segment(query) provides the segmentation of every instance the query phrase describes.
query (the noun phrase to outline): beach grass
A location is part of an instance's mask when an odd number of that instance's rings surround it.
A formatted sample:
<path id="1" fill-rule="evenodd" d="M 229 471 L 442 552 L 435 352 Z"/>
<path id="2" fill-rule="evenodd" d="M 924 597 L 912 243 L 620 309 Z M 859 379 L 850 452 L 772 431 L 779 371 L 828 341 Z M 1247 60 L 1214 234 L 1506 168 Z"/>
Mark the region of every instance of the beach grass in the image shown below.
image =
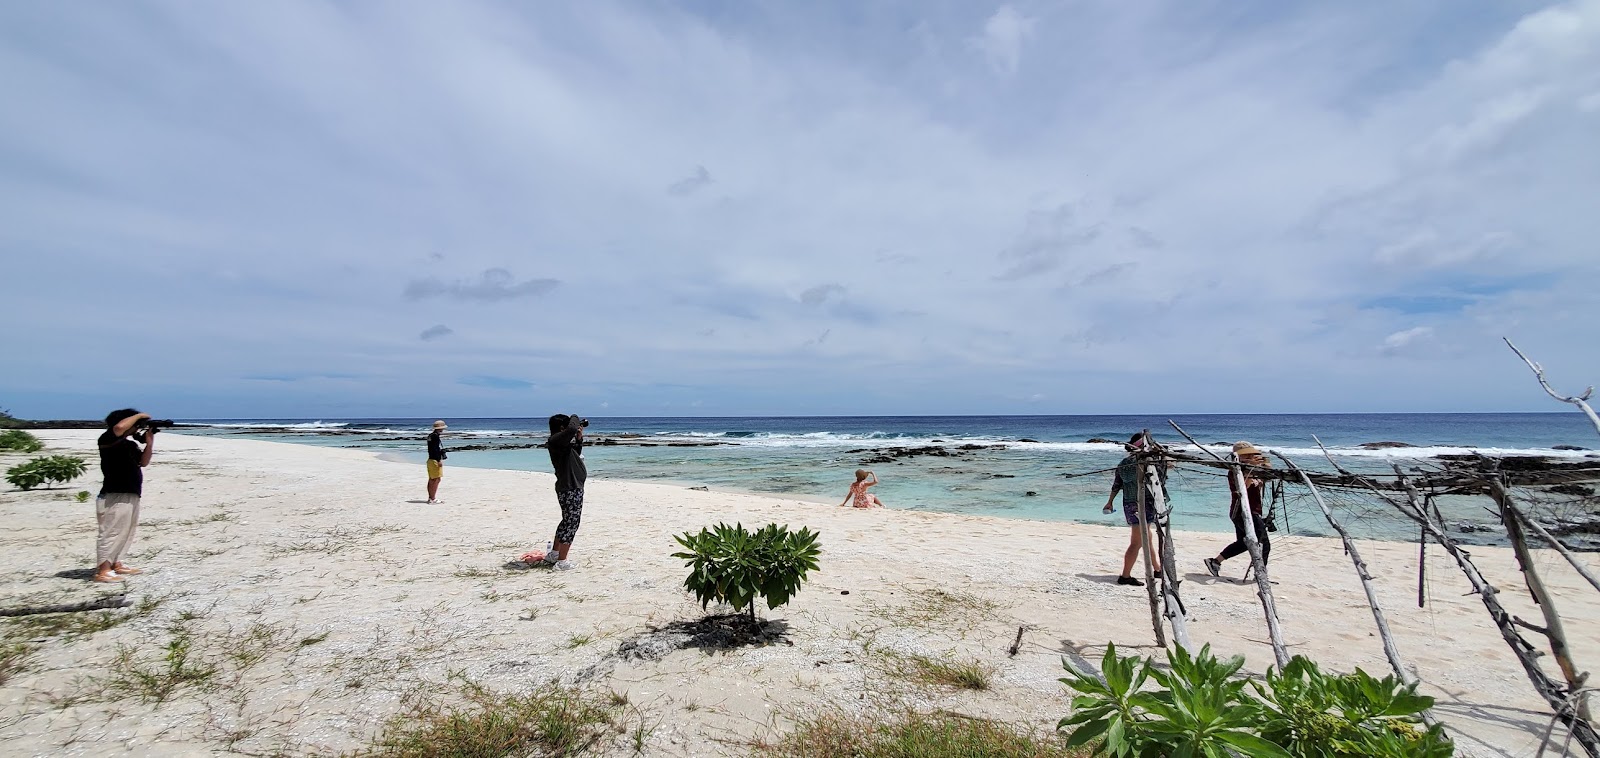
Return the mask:
<path id="1" fill-rule="evenodd" d="M 617 722 L 620 709 L 605 698 L 565 689 L 546 689 L 526 695 L 511 695 L 492 692 L 471 682 L 463 687 L 464 704 L 452 707 L 433 701 L 419 702 L 390 721 L 373 744 L 348 756 L 383 756 L 387 758 L 481 758 L 531 755 L 576 756 L 593 752 L 605 739 L 621 732 Z"/>
<path id="2" fill-rule="evenodd" d="M 136 650 L 126 646 L 120 647 L 111 667 L 109 679 L 105 683 L 107 692 L 125 696 L 134 696 L 145 702 L 163 703 L 180 688 L 191 685 L 204 686 L 217 672 L 217 666 L 200 661 L 194 647 L 195 641 L 191 633 L 180 625 L 172 628 L 172 635 L 160 659 L 153 662 L 140 661 Z"/>
<path id="3" fill-rule="evenodd" d="M 873 613 L 896 627 L 941 628 L 950 626 L 953 622 L 978 616 L 990 616 L 1000 608 L 1000 603 L 972 592 L 955 591 L 938 588 L 929 588 L 911 591 L 907 600 L 898 605 L 873 604 Z"/>
<path id="4" fill-rule="evenodd" d="M 912 677 L 925 684 L 971 690 L 988 690 L 991 685 L 992 669 L 974 659 L 951 661 L 941 660 L 926 656 L 915 655 L 908 657 Z"/>
<path id="5" fill-rule="evenodd" d="M 927 714 L 909 712 L 874 718 L 838 712 L 827 712 L 799 720 L 793 728 L 775 741 L 756 743 L 753 754 L 770 758 L 830 758 L 834 756 L 852 756 L 859 758 L 1083 758 L 1090 753 L 1066 749 L 1060 737 L 1053 735 L 1037 735 L 1035 731 L 1004 723 L 943 711 Z"/>
<path id="6" fill-rule="evenodd" d="M 12 641 L 0 642 L 0 685 L 6 684 L 10 678 L 25 669 L 29 659 L 34 653 L 33 646 L 24 642 Z"/>

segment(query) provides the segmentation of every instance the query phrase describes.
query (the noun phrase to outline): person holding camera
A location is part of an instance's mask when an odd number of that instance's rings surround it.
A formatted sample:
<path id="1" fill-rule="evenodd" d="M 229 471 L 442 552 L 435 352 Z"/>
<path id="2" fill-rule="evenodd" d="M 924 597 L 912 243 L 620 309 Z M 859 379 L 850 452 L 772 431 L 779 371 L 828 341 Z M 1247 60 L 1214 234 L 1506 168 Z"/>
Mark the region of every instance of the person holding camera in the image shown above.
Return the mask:
<path id="1" fill-rule="evenodd" d="M 562 516 L 556 530 L 551 550 L 546 553 L 544 562 L 561 571 L 569 570 L 575 567 L 567 558 L 580 523 L 587 472 L 582 453 L 583 431 L 590 423 L 576 414 L 556 414 L 549 418 L 550 434 L 545 445 L 556 477 L 555 489 Z"/>
<path id="2" fill-rule="evenodd" d="M 428 477 L 427 488 L 428 504 L 438 504 L 443 502 L 437 499 L 437 493 L 442 477 L 443 463 L 447 456 L 446 451 L 442 448 L 441 433 L 447 428 L 447 424 L 442 420 L 436 420 L 433 424 L 432 431 L 427 439 L 428 460 L 426 465 Z"/>
<path id="3" fill-rule="evenodd" d="M 169 422 L 155 422 L 146 414 L 130 408 L 114 411 L 106 417 L 107 430 L 97 440 L 104 485 L 95 501 L 98 530 L 96 546 L 97 565 L 93 580 L 99 582 L 116 582 L 141 571 L 123 564 L 121 559 L 131 548 L 137 528 L 143 481 L 142 468 L 148 465 L 153 454 L 153 441 L 158 429 Z"/>

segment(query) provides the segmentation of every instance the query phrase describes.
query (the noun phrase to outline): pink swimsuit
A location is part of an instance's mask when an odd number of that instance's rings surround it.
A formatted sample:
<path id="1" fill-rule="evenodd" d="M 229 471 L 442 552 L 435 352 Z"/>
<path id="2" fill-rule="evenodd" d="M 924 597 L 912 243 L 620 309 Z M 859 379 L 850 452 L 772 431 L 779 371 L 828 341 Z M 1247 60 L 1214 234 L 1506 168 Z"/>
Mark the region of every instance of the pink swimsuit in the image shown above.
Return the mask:
<path id="1" fill-rule="evenodd" d="M 876 498 L 867 491 L 870 482 L 863 480 L 852 484 L 850 487 L 850 493 L 854 499 L 853 507 L 860 508 L 869 508 L 874 506 Z"/>

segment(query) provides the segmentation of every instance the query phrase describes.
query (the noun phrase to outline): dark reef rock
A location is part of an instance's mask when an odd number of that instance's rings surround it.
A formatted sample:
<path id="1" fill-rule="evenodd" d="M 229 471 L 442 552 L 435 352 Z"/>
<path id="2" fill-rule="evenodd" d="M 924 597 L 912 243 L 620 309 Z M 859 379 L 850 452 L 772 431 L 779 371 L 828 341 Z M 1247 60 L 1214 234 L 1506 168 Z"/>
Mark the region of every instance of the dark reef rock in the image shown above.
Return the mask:
<path id="1" fill-rule="evenodd" d="M 1398 448 L 1407 448 L 1416 447 L 1415 445 L 1408 443 L 1393 441 L 1381 441 L 1377 442 L 1370 442 L 1359 445 L 1360 448 L 1367 450 L 1374 450 Z"/>
<path id="2" fill-rule="evenodd" d="M 1552 450 L 1565 451 L 1585 451 L 1589 448 L 1566 444 L 1560 444 L 1552 446 Z"/>
<path id="3" fill-rule="evenodd" d="M 1098 437 L 1094 437 L 1086 440 L 1086 444 L 1122 444 L 1115 440 Z"/>

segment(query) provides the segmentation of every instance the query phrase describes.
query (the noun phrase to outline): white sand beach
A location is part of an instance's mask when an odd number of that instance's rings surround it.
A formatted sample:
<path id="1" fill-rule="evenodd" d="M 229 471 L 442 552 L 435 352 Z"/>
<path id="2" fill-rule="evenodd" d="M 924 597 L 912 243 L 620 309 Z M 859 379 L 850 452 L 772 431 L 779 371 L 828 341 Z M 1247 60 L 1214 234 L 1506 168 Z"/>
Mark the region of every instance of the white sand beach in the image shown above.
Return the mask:
<path id="1" fill-rule="evenodd" d="M 625 695 L 645 756 L 739 755 L 812 709 L 945 709 L 1049 730 L 1068 710 L 1061 659 L 1097 662 L 1108 640 L 1131 652 L 1155 653 L 1145 589 L 1113 584 L 1127 534 L 1123 529 L 890 510 L 864 511 L 790 499 L 591 479 L 572 571 L 521 570 L 513 559 L 548 540 L 558 517 L 549 474 L 447 467 L 439 505 L 425 505 L 423 468 L 358 451 L 164 433 L 147 473 L 142 522 L 130 563 L 146 570 L 120 587 L 87 581 L 94 553 L 94 506 L 73 501 L 74 492 L 99 489 L 91 431 L 38 432 L 53 452 L 77 453 L 91 462 L 88 475 L 60 490 L 0 491 L 2 607 L 76 602 L 127 590 L 126 622 L 90 633 L 42 634 L 26 642 L 34 651 L 0 688 L 0 740 L 6 755 L 101 755 L 334 754 L 361 749 L 416 695 L 445 692 L 464 679 L 498 691 L 525 692 L 555 682 Z M 1417 608 L 1417 545 L 1363 542 L 1400 646 L 1464 755 L 1533 756 L 1549 714 L 1456 567 L 1437 546 L 1428 551 L 1428 606 Z M 822 534 L 820 569 L 790 605 L 762 614 L 787 623 L 787 642 L 715 652 L 683 648 L 655 660 L 617 656 L 619 646 L 653 627 L 704 615 L 681 585 L 686 573 L 672 535 L 718 523 L 806 525 Z M 1333 670 L 1388 671 L 1358 580 L 1336 540 L 1282 536 L 1275 539 L 1272 572 L 1288 645 Z M 1178 533 L 1192 637 L 1223 654 L 1243 654 L 1250 672 L 1261 673 L 1273 662 L 1255 586 L 1210 578 L 1200 563 L 1230 539 L 1224 534 Z M 1559 598 L 1579 665 L 1600 666 L 1600 598 L 1553 552 L 1538 557 Z M 175 687 L 160 704 L 143 701 L 117 682 L 129 669 L 163 660 L 173 640 L 188 640 L 190 660 L 216 667 L 208 681 Z M 988 691 L 952 690 L 908 680 L 895 654 L 978 661 L 993 671 Z M 1537 620 L 1508 549 L 1473 548 L 1471 554 L 1514 614 Z M 634 739 L 619 733 L 611 753 L 634 754 Z M 1019 655 L 1006 654 L 1020 627 L 1026 627 Z M 1245 563 L 1236 559 L 1226 569 L 1237 579 Z"/>

